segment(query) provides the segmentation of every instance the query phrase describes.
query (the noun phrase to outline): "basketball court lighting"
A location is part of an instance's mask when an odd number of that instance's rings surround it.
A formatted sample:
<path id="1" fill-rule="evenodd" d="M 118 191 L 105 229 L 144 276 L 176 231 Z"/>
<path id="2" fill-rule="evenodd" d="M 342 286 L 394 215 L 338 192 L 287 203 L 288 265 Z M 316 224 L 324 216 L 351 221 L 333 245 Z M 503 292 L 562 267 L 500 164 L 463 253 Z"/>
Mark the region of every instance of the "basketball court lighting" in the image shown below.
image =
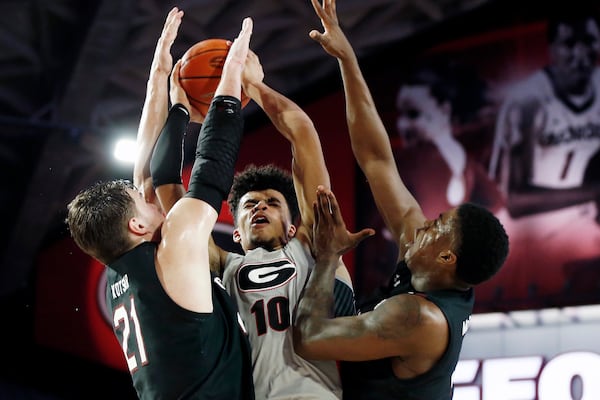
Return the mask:
<path id="1" fill-rule="evenodd" d="M 137 152 L 137 147 L 136 140 L 129 137 L 118 138 L 115 144 L 113 154 L 114 158 L 122 162 L 133 164 L 135 160 Z"/>

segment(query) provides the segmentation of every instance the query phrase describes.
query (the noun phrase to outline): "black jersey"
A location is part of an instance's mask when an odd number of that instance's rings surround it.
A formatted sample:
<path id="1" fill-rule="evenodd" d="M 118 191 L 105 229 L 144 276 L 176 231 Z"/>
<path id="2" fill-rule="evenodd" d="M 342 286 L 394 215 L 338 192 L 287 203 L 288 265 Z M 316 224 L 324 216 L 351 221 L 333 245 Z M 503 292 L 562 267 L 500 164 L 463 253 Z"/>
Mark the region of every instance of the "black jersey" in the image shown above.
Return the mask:
<path id="1" fill-rule="evenodd" d="M 411 274 L 405 262 L 400 262 L 397 267 L 396 273 L 389 287 L 384 290 L 378 300 L 370 303 L 361 312 L 369 311 L 381 301 L 392 296 L 405 293 L 415 293 L 423 296 L 438 306 L 445 315 L 449 328 L 449 344 L 441 359 L 427 372 L 412 379 L 399 379 L 393 374 L 390 358 L 360 362 L 342 362 L 341 369 L 344 399 L 363 399 L 384 400 L 388 399 L 405 400 L 451 400 L 453 391 L 451 377 L 458 361 L 464 335 L 467 329 L 474 302 L 473 288 L 466 291 L 442 290 L 423 293 L 415 291 L 410 282 Z"/>
<path id="2" fill-rule="evenodd" d="M 158 279 L 154 262 L 157 244 L 148 242 L 140 245 L 125 254 L 107 268 L 107 303 L 113 315 L 113 330 L 122 346 L 135 388 L 140 399 L 221 399 L 225 400 L 254 399 L 249 343 L 238 316 L 237 310 L 218 278 L 213 276 L 212 291 L 213 313 L 197 313 L 181 308 L 167 295 Z"/>

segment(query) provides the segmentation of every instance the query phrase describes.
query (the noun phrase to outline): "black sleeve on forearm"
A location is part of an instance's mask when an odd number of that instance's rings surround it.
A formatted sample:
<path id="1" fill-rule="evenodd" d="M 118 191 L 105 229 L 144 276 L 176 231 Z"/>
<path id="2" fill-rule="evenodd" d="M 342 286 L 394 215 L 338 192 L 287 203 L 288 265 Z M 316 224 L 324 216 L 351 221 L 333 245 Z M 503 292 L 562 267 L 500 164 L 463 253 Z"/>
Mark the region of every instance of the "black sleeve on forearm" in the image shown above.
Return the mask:
<path id="1" fill-rule="evenodd" d="M 183 146 L 186 129 L 190 121 L 190 117 L 188 112 L 182 104 L 175 104 L 170 109 L 167 119 L 154 148 L 150 163 L 150 171 L 154 188 L 167 184 L 181 184 L 182 180 L 181 176 L 183 163 Z"/>
<path id="2" fill-rule="evenodd" d="M 241 113 L 241 101 L 233 96 L 218 96 L 213 99 L 199 135 L 196 150 L 196 155 L 191 174 L 188 191 L 185 197 L 192 197 L 208 202 L 219 214 L 223 201 L 227 198 L 232 184 L 243 131 L 244 122 Z"/>

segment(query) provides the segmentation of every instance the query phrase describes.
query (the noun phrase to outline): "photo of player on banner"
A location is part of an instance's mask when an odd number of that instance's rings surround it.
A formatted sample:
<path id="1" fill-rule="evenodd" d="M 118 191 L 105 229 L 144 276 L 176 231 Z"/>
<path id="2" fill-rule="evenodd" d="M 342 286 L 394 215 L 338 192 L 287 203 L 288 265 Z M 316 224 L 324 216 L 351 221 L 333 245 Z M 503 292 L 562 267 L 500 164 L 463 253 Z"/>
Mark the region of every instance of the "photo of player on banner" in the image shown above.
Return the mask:
<path id="1" fill-rule="evenodd" d="M 399 68 L 371 77 L 376 100 L 389 131 L 398 135 L 392 138 L 398 168 L 428 217 L 433 218 L 449 207 L 468 201 L 483 205 L 495 213 L 505 226 L 511 240 L 511 250 L 505 267 L 494 279 L 478 287 L 475 312 L 486 312 L 579 305 L 600 302 L 600 217 L 598 205 L 600 198 L 600 70 L 598 64 L 600 49 L 599 6 L 576 2 L 568 7 L 549 4 L 534 16 L 515 17 L 485 31 L 475 31 L 452 40 L 437 40 Z M 358 224 L 377 228 L 377 234 L 357 250 L 357 274 L 361 275 L 360 266 L 375 264 L 374 270 L 364 274 L 364 286 L 356 291 L 362 296 L 376 289 L 392 268 L 396 256 L 369 195 L 358 196 Z M 367 184 L 358 178 L 359 189 Z"/>

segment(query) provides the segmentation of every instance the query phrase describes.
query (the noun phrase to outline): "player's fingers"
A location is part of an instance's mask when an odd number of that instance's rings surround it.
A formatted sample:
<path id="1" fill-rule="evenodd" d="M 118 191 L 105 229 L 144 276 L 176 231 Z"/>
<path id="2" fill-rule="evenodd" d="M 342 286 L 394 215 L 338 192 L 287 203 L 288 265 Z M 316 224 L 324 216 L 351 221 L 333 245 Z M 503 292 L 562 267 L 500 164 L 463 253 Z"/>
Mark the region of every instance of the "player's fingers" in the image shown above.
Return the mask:
<path id="1" fill-rule="evenodd" d="M 367 238 L 372 236 L 376 233 L 375 232 L 372 228 L 366 228 L 356 233 L 351 233 L 350 236 L 352 242 L 352 246 L 355 247 L 361 242 Z"/>
<path id="2" fill-rule="evenodd" d="M 334 16 L 336 15 L 336 4 L 335 0 L 323 0 L 327 3 L 326 8 L 328 10 L 328 14 L 333 17 Z"/>
<path id="3" fill-rule="evenodd" d="M 315 12 L 319 18 L 321 18 L 323 14 L 322 6 L 321 5 L 319 0 L 311 0 L 311 3 Z"/>
<path id="4" fill-rule="evenodd" d="M 252 18 L 249 17 L 245 17 L 243 21 L 242 25 L 242 29 L 240 33 L 240 34 L 249 39 L 249 37 L 252 33 L 253 29 L 253 22 Z"/>
<path id="5" fill-rule="evenodd" d="M 311 30 L 309 33 L 309 37 L 315 41 L 319 43 L 322 43 L 323 41 L 323 34 L 321 33 L 317 30 Z"/>
<path id="6" fill-rule="evenodd" d="M 234 41 L 230 49 L 236 49 L 235 51 L 241 56 L 245 59 L 249 46 L 250 38 L 252 33 L 253 27 L 253 20 L 249 17 L 245 17 L 242 23 L 242 27 L 237 38 Z"/>
<path id="7" fill-rule="evenodd" d="M 314 224 L 314 227 L 317 227 L 319 223 L 320 219 L 320 209 L 318 204 L 318 200 L 315 200 L 313 203 Z"/>
<path id="8" fill-rule="evenodd" d="M 323 186 L 319 185 L 317 191 L 317 199 L 319 206 L 319 213 L 321 214 L 322 218 L 326 219 L 330 217 L 330 208 L 328 199 L 325 190 Z"/>
<path id="9" fill-rule="evenodd" d="M 171 75 L 170 79 L 172 85 L 179 85 L 179 80 L 181 63 L 181 59 L 179 59 L 174 66 Z"/>
<path id="10" fill-rule="evenodd" d="M 179 11 L 178 7 L 173 7 L 169 12 L 167 18 L 167 19 L 171 19 L 175 14 L 179 12 Z"/>
<path id="11" fill-rule="evenodd" d="M 339 205 L 335 196 L 331 190 L 327 190 L 327 197 L 329 205 L 329 212 L 332 216 L 333 220 L 336 224 L 344 224 L 341 215 L 339 208 Z"/>

